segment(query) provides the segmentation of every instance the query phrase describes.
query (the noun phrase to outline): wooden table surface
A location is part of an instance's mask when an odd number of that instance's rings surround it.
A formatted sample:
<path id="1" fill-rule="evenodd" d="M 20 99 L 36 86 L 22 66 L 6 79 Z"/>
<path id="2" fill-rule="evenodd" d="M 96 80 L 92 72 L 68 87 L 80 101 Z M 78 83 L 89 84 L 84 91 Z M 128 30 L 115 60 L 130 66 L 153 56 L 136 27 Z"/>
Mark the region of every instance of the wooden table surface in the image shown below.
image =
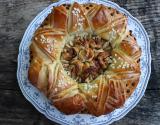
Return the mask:
<path id="1" fill-rule="evenodd" d="M 22 94 L 18 85 L 16 76 L 17 64 L 17 57 L 19 45 L 23 35 L 27 27 L 34 17 L 46 7 L 53 2 L 50 0 L 0 0 L 0 125 L 50 125 L 57 124 L 52 122 L 46 118 L 40 113 L 26 100 Z M 144 96 L 138 105 L 122 119 L 112 124 L 115 125 L 160 125 L 160 0 L 112 0 L 126 9 L 134 16 L 139 19 L 144 26 L 149 36 L 151 44 L 152 62 L 152 71 L 148 86 Z"/>

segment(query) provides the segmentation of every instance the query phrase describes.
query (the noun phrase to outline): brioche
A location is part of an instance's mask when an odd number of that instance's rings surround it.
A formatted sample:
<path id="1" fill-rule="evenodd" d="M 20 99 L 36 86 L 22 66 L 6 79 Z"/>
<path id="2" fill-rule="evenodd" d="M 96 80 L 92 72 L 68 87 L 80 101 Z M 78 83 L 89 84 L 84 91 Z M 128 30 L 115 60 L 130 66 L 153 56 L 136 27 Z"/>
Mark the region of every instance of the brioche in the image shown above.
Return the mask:
<path id="1" fill-rule="evenodd" d="M 122 107 L 127 99 L 129 98 L 135 89 L 139 81 L 140 75 L 140 62 L 141 50 L 137 43 L 136 39 L 132 34 L 132 32 L 127 29 L 127 17 L 123 14 L 113 8 L 92 3 L 88 4 L 80 4 L 76 2 L 72 4 L 64 4 L 53 8 L 52 12 L 48 16 L 43 22 L 41 26 L 37 29 L 32 39 L 30 47 L 30 65 L 28 73 L 28 77 L 31 83 L 47 96 L 47 97 L 57 109 L 67 114 L 84 113 L 91 114 L 97 116 L 109 113 L 118 108 Z"/>

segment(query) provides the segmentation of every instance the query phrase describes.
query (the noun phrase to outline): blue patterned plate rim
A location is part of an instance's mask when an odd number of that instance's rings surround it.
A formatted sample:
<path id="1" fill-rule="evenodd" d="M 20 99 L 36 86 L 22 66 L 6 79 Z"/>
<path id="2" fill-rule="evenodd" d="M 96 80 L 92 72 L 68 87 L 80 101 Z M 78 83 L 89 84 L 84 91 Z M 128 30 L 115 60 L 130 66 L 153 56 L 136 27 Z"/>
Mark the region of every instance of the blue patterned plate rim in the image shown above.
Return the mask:
<path id="1" fill-rule="evenodd" d="M 18 83 L 22 92 L 25 97 L 37 110 L 43 114 L 49 119 L 58 123 L 63 124 L 76 124 L 80 125 L 89 124 L 94 124 L 98 125 L 105 124 L 110 124 L 122 118 L 131 110 L 135 107 L 142 97 L 143 96 L 147 86 L 151 71 L 151 61 L 150 46 L 150 42 L 147 33 L 141 23 L 135 18 L 126 10 L 120 7 L 117 4 L 110 1 L 100 0 L 77 0 L 76 1 L 80 3 L 86 3 L 93 2 L 99 4 L 103 4 L 107 6 L 110 6 L 114 8 L 127 15 L 130 21 L 128 21 L 130 25 L 129 28 L 133 30 L 135 32 L 133 32 L 135 36 L 138 40 L 137 40 L 142 48 L 142 52 L 141 63 L 142 74 L 144 74 L 141 79 L 139 85 L 136 89 L 134 93 L 128 100 L 123 108 L 115 110 L 115 111 L 109 114 L 98 117 L 94 117 L 90 115 L 77 114 L 68 116 L 61 113 L 54 108 L 55 107 L 52 108 L 47 99 L 35 88 L 30 84 L 27 78 L 27 73 L 29 62 L 29 45 L 33 34 L 35 30 L 39 27 L 41 23 L 44 19 L 49 13 L 54 6 L 57 6 L 64 3 L 70 3 L 74 1 L 76 0 L 74 0 L 61 0 L 58 2 L 54 3 L 49 6 L 36 16 L 33 20 L 29 25 L 23 37 L 19 47 L 18 62 L 17 71 L 17 75 Z M 34 98 L 33 94 L 38 95 L 36 99 Z M 44 100 L 39 102 L 38 102 L 40 97 Z M 137 28 L 133 29 L 132 29 L 132 26 Z M 41 22 L 37 21 L 41 20 Z M 40 18 L 43 17 L 43 19 Z M 55 115 L 52 114 L 55 113 Z"/>

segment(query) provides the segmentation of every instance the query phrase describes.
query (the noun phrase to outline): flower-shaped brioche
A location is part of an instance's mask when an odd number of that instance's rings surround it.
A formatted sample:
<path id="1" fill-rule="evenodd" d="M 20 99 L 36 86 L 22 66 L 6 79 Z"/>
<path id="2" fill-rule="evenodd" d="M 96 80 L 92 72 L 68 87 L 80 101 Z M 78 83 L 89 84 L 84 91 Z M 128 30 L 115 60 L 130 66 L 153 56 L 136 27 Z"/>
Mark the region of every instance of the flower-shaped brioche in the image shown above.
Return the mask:
<path id="1" fill-rule="evenodd" d="M 132 34 L 132 32 L 127 30 L 127 17 L 115 9 L 101 5 L 92 3 L 88 4 L 80 4 L 76 3 L 70 4 L 65 4 L 55 7 L 35 33 L 30 48 L 30 54 L 31 58 L 30 67 L 28 73 L 30 82 L 47 96 L 55 107 L 66 114 L 83 113 L 87 113 L 98 116 L 111 112 L 117 108 L 121 107 L 133 92 L 138 84 L 140 76 L 140 62 L 141 50 Z"/>

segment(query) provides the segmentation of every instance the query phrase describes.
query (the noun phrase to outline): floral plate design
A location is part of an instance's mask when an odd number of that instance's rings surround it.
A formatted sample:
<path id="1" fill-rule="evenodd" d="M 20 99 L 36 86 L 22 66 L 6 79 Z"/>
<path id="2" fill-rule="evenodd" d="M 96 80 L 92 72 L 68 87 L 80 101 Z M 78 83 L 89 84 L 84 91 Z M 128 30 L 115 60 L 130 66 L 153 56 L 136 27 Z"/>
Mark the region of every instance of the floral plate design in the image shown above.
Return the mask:
<path id="1" fill-rule="evenodd" d="M 76 1 L 80 3 L 92 3 L 103 4 L 103 5 L 112 7 L 125 14 L 128 18 L 128 30 L 132 30 L 133 34 L 136 38 L 139 46 L 140 46 L 142 50 L 141 61 L 140 60 L 141 68 L 141 74 L 139 83 L 133 94 L 130 97 L 125 103 L 123 107 L 115 110 L 109 114 L 104 115 L 97 117 L 90 115 L 86 114 L 82 114 L 66 115 L 59 111 L 53 106 L 51 105 L 49 100 L 36 88 L 29 82 L 28 77 L 29 60 L 30 58 L 29 52 L 29 48 L 31 41 L 33 35 L 36 29 L 40 26 L 43 21 L 51 11 L 54 6 L 57 6 L 66 3 L 71 3 L 75 1 L 75 0 L 61 0 L 60 1 L 52 4 L 45 9 L 35 17 L 28 27 L 24 35 L 19 48 L 18 62 L 17 73 L 17 77 L 20 88 L 23 94 L 28 101 L 33 104 L 33 105 L 37 110 L 43 114 L 49 119 L 60 124 L 71 125 L 97 125 L 110 124 L 122 118 L 131 110 L 135 107 L 142 97 L 144 95 L 150 75 L 151 71 L 151 61 L 150 46 L 150 42 L 147 34 L 142 24 L 127 11 L 116 4 L 112 2 L 104 0 L 77 0 Z"/>

